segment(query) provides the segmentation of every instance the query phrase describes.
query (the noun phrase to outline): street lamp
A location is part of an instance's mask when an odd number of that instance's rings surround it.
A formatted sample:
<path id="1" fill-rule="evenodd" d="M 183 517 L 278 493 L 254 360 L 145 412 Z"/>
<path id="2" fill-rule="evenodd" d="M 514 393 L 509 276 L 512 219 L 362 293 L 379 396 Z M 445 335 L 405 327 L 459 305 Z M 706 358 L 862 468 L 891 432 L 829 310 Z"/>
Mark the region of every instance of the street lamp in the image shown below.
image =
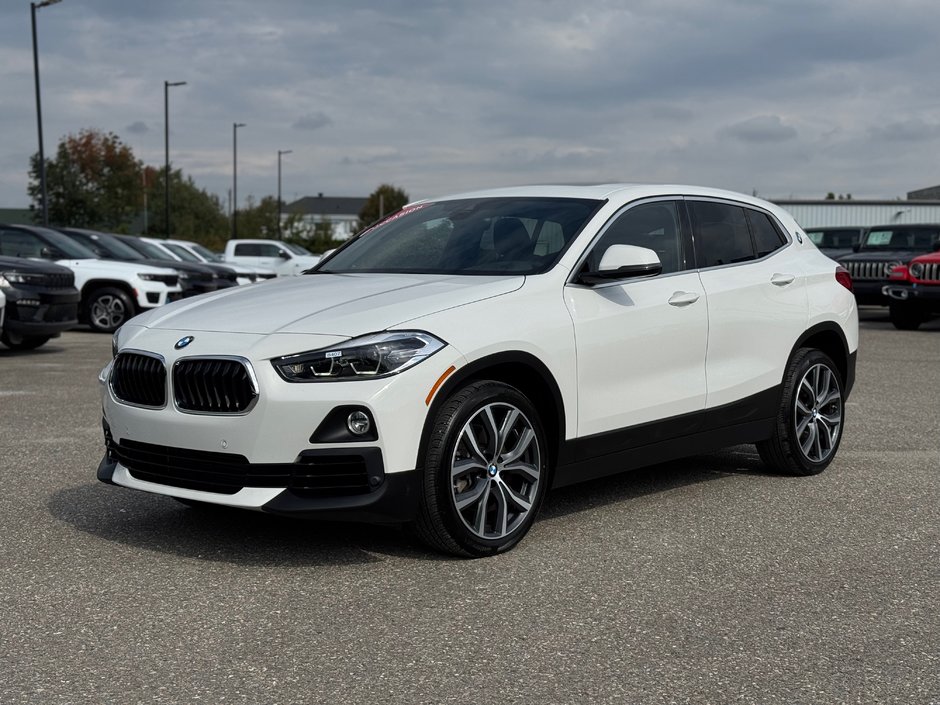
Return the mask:
<path id="1" fill-rule="evenodd" d="M 293 153 L 292 150 L 278 150 L 277 154 L 278 156 L 278 177 L 277 192 L 278 214 L 278 239 L 282 241 L 281 212 L 282 203 L 281 194 L 281 159 L 282 155 Z"/>
<path id="2" fill-rule="evenodd" d="M 246 126 L 246 123 L 233 123 L 233 179 L 232 202 L 232 239 L 237 239 L 237 129 Z"/>
<path id="3" fill-rule="evenodd" d="M 171 234 L 170 217 L 170 172 L 169 149 L 168 102 L 168 97 L 169 87 L 181 86 L 187 85 L 185 81 L 179 82 L 174 82 L 164 81 L 165 133 L 165 223 L 166 237 L 169 238 Z"/>
<path id="4" fill-rule="evenodd" d="M 37 9 L 55 4 L 62 0 L 43 0 L 39 2 L 31 2 L 32 43 L 33 47 L 34 70 L 39 150 L 40 180 L 42 215 L 42 222 L 45 227 L 49 225 L 48 214 L 46 176 L 46 168 L 44 154 L 41 108 L 40 89 L 36 13 Z"/>

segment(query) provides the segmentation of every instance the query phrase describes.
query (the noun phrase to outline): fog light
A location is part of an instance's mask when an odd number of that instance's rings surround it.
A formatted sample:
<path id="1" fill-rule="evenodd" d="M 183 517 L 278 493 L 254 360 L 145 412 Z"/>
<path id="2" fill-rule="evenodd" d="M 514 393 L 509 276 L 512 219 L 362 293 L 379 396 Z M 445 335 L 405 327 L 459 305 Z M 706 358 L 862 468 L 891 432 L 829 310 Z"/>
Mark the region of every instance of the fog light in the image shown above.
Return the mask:
<path id="1" fill-rule="evenodd" d="M 354 411 L 347 416 L 347 427 L 352 434 L 359 436 L 365 435 L 370 431 L 371 425 L 371 421 L 368 415 L 362 411 Z"/>

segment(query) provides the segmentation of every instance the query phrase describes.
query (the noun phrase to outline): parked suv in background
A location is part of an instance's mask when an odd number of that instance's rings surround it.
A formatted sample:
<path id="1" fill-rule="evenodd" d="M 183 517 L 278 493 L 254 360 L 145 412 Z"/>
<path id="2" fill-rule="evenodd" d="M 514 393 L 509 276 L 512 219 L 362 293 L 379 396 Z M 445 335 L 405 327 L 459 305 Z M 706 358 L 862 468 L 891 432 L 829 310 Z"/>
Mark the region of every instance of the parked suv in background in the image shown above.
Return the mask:
<path id="1" fill-rule="evenodd" d="M 855 246 L 859 245 L 866 229 L 862 227 L 822 227 L 818 228 L 808 228 L 804 231 L 819 250 L 832 259 L 837 260 L 841 257 L 853 253 Z"/>
<path id="2" fill-rule="evenodd" d="M 883 287 L 883 293 L 888 297 L 891 321 L 896 328 L 904 330 L 915 330 L 933 315 L 940 314 L 940 251 L 916 257 L 906 265 L 898 265 L 891 272 L 888 284 Z"/>
<path id="3" fill-rule="evenodd" d="M 140 242 L 150 246 L 158 248 L 169 256 L 180 261 L 205 264 L 217 267 L 225 266 L 235 271 L 238 285 L 244 285 L 262 280 L 275 278 L 277 274 L 268 269 L 226 262 L 218 255 L 213 253 L 197 243 L 173 239 L 165 239 L 141 238 Z"/>
<path id="4" fill-rule="evenodd" d="M 940 240 L 940 224 L 920 225 L 890 225 L 876 226 L 869 229 L 855 253 L 841 257 L 838 262 L 848 270 L 852 278 L 857 302 L 861 305 L 888 305 L 888 300 L 882 290 L 893 268 L 898 265 L 907 263 L 915 256 L 932 251 Z"/>
<path id="5" fill-rule="evenodd" d="M 58 231 L 91 250 L 101 259 L 143 263 L 172 269 L 178 273 L 182 297 L 184 298 L 237 285 L 235 279 L 234 271 L 229 270 L 227 279 L 221 276 L 211 268 L 205 265 L 180 262 L 170 259 L 153 259 L 145 256 L 121 240 L 118 236 L 89 230 L 59 228 Z"/>
<path id="6" fill-rule="evenodd" d="M 177 271 L 144 264 L 99 260 L 93 252 L 58 232 L 40 227 L 17 225 L 0 225 L 0 255 L 51 260 L 68 268 L 74 273 L 75 283 L 81 294 L 78 320 L 87 322 L 94 331 L 113 332 L 137 313 L 158 307 L 181 296 Z"/>
<path id="7" fill-rule="evenodd" d="M 255 239 L 236 239 L 227 241 L 223 257 L 225 261 L 273 269 L 278 276 L 291 276 L 300 274 L 318 263 L 320 258 L 298 245 L 275 240 Z"/>
<path id="8" fill-rule="evenodd" d="M 8 347 L 16 349 L 34 349 L 78 324 L 77 318 L 80 295 L 74 284 L 74 275 L 69 269 L 52 263 L 21 258 L 0 256 L 0 294 L 6 299 L 6 309 L 0 334 L 0 341 Z"/>
<path id="9" fill-rule="evenodd" d="M 220 504 L 278 514 L 410 523 L 429 545 L 458 556 L 480 556 L 509 549 L 527 533 L 549 486 L 560 486 L 737 443 L 754 443 L 768 468 L 803 476 L 822 472 L 835 457 L 843 432 L 845 401 L 853 385 L 858 341 L 857 311 L 847 272 L 818 251 L 787 212 L 763 200 L 724 191 L 681 185 L 523 186 L 414 203 L 347 242 L 309 275 L 279 279 L 257 288 L 212 294 L 144 315 L 124 326 L 115 336 L 114 359 L 101 373 L 105 454 L 97 472 L 101 481 L 178 498 L 191 505 Z"/>

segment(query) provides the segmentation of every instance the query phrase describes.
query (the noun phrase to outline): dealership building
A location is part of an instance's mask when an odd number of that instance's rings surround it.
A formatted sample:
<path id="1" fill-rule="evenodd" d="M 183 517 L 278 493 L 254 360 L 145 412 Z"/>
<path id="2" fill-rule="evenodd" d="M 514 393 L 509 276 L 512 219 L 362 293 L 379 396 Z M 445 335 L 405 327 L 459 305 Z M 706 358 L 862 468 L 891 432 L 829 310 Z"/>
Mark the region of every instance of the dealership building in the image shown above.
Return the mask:
<path id="1" fill-rule="evenodd" d="M 940 223 L 940 186 L 936 186 L 909 192 L 906 200 L 855 200 L 851 199 L 841 200 L 832 199 L 818 200 L 774 200 L 773 202 L 787 210 L 803 228 L 851 226 L 860 226 L 869 227 L 878 225 L 924 223 Z"/>

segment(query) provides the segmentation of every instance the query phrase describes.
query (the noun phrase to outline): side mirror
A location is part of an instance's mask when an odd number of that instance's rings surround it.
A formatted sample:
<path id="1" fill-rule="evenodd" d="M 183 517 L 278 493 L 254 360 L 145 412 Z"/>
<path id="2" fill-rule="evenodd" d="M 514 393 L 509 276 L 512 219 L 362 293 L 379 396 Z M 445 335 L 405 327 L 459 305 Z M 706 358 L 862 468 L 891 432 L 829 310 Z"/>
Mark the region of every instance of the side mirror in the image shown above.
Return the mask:
<path id="1" fill-rule="evenodd" d="M 588 285 L 595 285 L 625 279 L 656 276 L 662 272 L 662 265 L 656 252 L 650 249 L 631 245 L 611 245 L 603 255 L 596 271 L 584 271 L 579 278 L 579 282 Z"/>
<path id="2" fill-rule="evenodd" d="M 292 255 L 288 252 L 285 250 L 279 250 L 278 253 L 278 257 L 285 260 L 289 260 L 292 259 Z"/>

